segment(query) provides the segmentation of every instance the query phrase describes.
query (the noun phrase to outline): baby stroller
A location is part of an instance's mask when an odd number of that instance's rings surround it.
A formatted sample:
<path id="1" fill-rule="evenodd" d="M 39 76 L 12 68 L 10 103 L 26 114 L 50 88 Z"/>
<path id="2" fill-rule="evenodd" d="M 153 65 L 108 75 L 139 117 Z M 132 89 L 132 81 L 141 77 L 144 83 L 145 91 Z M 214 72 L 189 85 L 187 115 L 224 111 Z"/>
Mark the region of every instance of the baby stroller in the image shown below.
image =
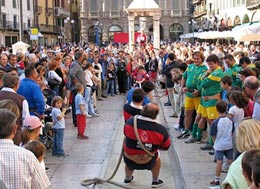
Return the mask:
<path id="1" fill-rule="evenodd" d="M 43 94 L 46 100 L 46 105 L 44 115 L 45 113 L 44 125 L 42 135 L 40 135 L 40 141 L 44 144 L 47 149 L 51 149 L 53 142 L 53 138 L 52 125 L 53 127 L 52 118 L 52 114 L 51 116 L 52 109 L 50 105 L 51 105 L 51 102 L 55 95 L 54 94 L 52 90 L 46 88 L 46 89 L 43 90 Z"/>

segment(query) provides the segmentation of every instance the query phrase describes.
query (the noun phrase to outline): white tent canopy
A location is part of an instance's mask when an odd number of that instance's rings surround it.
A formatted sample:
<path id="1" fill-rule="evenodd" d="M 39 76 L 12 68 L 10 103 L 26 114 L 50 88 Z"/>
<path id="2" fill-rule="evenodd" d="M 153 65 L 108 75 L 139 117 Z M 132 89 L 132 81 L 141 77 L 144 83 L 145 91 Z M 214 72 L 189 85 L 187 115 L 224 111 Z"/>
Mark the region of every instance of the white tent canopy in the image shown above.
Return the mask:
<path id="1" fill-rule="evenodd" d="M 12 46 L 12 50 L 14 55 L 15 54 L 19 52 L 21 52 L 25 54 L 28 48 L 29 46 L 30 48 L 30 45 L 25 43 L 21 41 L 14 43 Z"/>
<path id="2" fill-rule="evenodd" d="M 181 35 L 180 37 L 183 39 L 191 38 L 208 39 L 222 39 L 233 38 L 237 41 L 260 41 L 260 22 L 256 22 L 258 23 L 248 23 L 234 27 L 232 30 L 233 31 L 224 31 L 222 32 L 218 31 L 198 32 L 190 33 Z"/>

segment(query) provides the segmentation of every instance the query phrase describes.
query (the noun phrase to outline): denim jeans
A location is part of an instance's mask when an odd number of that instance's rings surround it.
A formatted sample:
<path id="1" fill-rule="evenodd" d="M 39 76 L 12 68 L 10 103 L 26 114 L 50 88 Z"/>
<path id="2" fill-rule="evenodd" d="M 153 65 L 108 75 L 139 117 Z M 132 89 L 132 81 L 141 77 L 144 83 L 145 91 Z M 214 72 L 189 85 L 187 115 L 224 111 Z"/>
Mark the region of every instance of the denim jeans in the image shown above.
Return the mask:
<path id="1" fill-rule="evenodd" d="M 85 95 L 84 98 L 86 102 L 86 112 L 89 114 L 95 114 L 93 102 L 93 98 L 92 94 L 91 87 L 86 87 L 85 91 Z"/>
<path id="2" fill-rule="evenodd" d="M 63 145 L 64 129 L 53 129 L 53 134 L 54 134 L 53 138 L 53 142 L 52 155 L 63 155 L 65 153 L 64 150 Z"/>
<path id="3" fill-rule="evenodd" d="M 114 80 L 107 80 L 106 91 L 106 95 L 108 95 L 109 90 L 111 92 L 111 96 L 114 96 Z"/>

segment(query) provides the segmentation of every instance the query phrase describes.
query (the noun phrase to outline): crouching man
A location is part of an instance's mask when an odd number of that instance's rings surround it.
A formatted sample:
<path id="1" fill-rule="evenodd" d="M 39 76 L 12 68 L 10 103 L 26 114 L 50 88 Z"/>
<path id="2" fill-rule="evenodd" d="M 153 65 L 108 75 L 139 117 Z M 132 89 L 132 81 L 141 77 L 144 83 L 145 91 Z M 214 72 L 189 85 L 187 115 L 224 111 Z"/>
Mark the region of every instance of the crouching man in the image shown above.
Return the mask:
<path id="1" fill-rule="evenodd" d="M 130 118 L 126 123 L 124 127 L 124 133 L 125 137 L 124 144 L 124 150 L 125 172 L 125 178 L 124 183 L 128 184 L 134 179 L 133 174 L 134 170 L 151 170 L 153 179 L 152 182 L 152 188 L 156 188 L 161 186 L 164 184 L 162 180 L 159 179 L 159 175 L 161 164 L 160 155 L 158 150 L 167 150 L 170 146 L 170 138 L 168 133 L 165 127 L 157 122 L 156 118 L 159 112 L 159 108 L 157 104 L 153 103 L 149 103 L 142 108 L 141 115 L 136 116 L 137 120 L 136 122 L 138 135 L 141 141 L 140 142 L 138 140 L 134 130 L 134 121 L 135 117 Z M 141 142 L 143 144 L 143 148 L 140 143 Z M 144 146 L 146 150 L 143 149 Z"/>

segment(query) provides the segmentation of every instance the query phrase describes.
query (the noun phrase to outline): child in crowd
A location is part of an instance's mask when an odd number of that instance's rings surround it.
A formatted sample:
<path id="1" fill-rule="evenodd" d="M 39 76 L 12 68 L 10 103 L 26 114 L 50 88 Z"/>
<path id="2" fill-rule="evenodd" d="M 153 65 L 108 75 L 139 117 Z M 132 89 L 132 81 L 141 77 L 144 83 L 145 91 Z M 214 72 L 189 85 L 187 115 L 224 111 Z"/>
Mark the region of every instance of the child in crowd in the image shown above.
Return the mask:
<path id="1" fill-rule="evenodd" d="M 184 111 L 184 104 L 185 92 L 184 94 L 181 90 L 180 92 L 180 107 L 181 109 L 179 115 L 179 123 L 174 126 L 174 127 L 182 132 L 185 127 L 184 126 L 184 120 L 185 116 Z M 180 75 L 178 79 L 177 80 L 181 79 L 182 81 L 182 76 L 184 72 L 185 72 L 187 68 L 187 64 L 185 63 L 180 63 L 178 66 L 178 70 L 180 71 Z"/>
<path id="2" fill-rule="evenodd" d="M 107 72 L 107 77 L 106 92 L 106 96 L 108 96 L 109 91 L 111 92 L 111 96 L 115 96 L 114 91 L 115 74 L 114 67 L 114 63 L 112 62 L 110 62 Z"/>
<path id="3" fill-rule="evenodd" d="M 228 116 L 234 123 L 236 129 L 239 124 L 244 118 L 244 112 L 243 108 L 247 106 L 246 97 L 242 92 L 238 91 L 232 91 L 228 97 L 229 101 L 232 105 L 230 108 L 228 112 Z"/>
<path id="4" fill-rule="evenodd" d="M 178 116 L 180 115 L 181 111 L 180 107 L 181 108 L 182 107 L 181 104 L 182 96 L 181 87 L 182 73 L 179 71 L 180 70 L 175 68 L 171 70 L 172 79 L 174 83 L 174 87 L 173 88 L 174 92 L 174 96 L 175 102 L 174 100 L 175 106 L 174 104 L 175 109 L 174 111 L 176 112 Z"/>
<path id="5" fill-rule="evenodd" d="M 22 140 L 20 144 L 21 147 L 25 147 L 24 146 L 32 141 L 40 139 L 39 138 L 39 137 L 42 127 L 44 127 L 44 126 L 38 117 L 31 115 L 26 117 L 25 118 L 23 122 L 22 135 Z"/>
<path id="6" fill-rule="evenodd" d="M 211 126 L 210 133 L 212 137 L 214 142 L 215 156 L 216 160 L 217 160 L 215 172 L 215 179 L 209 183 L 212 186 L 219 186 L 220 184 L 220 178 L 223 160 L 224 155 L 228 160 L 228 163 L 231 164 L 233 160 L 233 146 L 232 137 L 234 129 L 234 126 L 232 120 L 228 117 L 226 116 L 227 106 L 227 102 L 221 100 L 217 102 L 216 107 L 219 117 L 215 120 L 213 122 Z"/>
<path id="7" fill-rule="evenodd" d="M 227 94 L 231 91 L 232 87 L 232 78 L 230 76 L 226 75 L 227 76 L 222 77 L 220 83 L 221 87 L 223 90 L 221 95 L 221 99 L 227 102 L 228 102 L 228 99 Z M 231 106 L 231 104 L 228 104 L 228 110 Z"/>
<path id="8" fill-rule="evenodd" d="M 65 117 L 66 108 L 63 108 L 62 107 L 63 103 L 63 98 L 59 96 L 55 96 L 52 101 L 52 108 L 53 106 L 52 112 L 53 130 L 53 134 L 54 134 L 53 138 L 53 142 L 52 155 L 60 157 L 60 156 L 64 156 L 66 155 L 64 151 L 63 144 L 64 132 L 65 126 L 65 122 L 64 115 Z M 61 112 L 61 107 L 62 109 L 62 111 Z"/>
<path id="9" fill-rule="evenodd" d="M 85 136 L 84 134 L 87 122 L 86 121 L 86 107 L 85 101 L 83 96 L 84 90 L 84 88 L 82 84 L 78 83 L 76 86 L 77 96 L 76 94 L 75 101 L 75 106 L 77 119 L 77 123 L 78 133 L 77 138 L 82 139 L 88 139 L 88 136 Z"/>
<path id="10" fill-rule="evenodd" d="M 35 155 L 38 160 L 40 164 L 43 169 L 44 171 L 45 169 L 45 165 L 43 159 L 44 161 L 44 156 L 46 152 L 46 147 L 39 141 L 35 140 L 25 145 L 25 148 L 30 151 Z"/>

